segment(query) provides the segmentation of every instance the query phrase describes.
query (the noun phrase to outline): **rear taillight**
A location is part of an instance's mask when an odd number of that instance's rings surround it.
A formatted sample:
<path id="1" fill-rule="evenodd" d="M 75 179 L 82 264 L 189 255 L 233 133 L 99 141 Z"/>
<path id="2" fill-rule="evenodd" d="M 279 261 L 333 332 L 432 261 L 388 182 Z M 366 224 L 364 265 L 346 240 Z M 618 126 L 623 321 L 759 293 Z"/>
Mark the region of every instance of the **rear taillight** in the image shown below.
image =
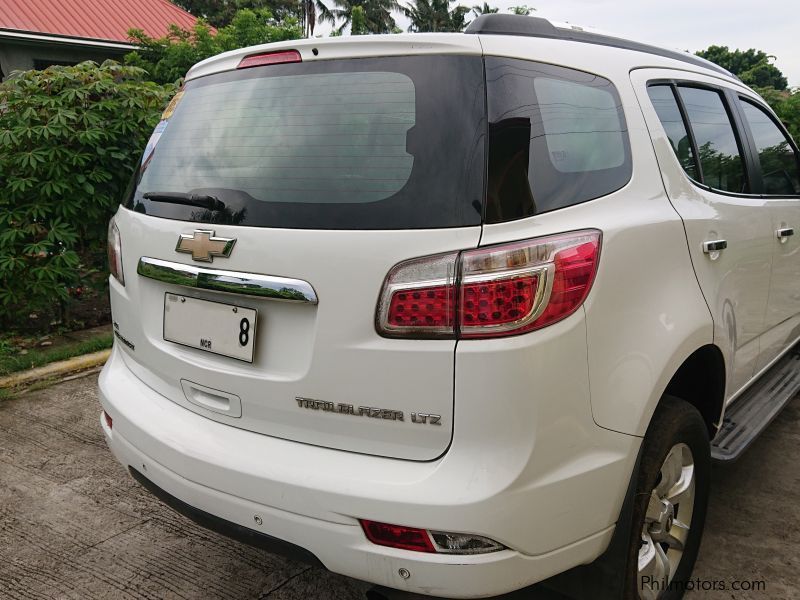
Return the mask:
<path id="1" fill-rule="evenodd" d="M 439 337 L 453 335 L 456 304 L 455 287 L 456 264 L 459 253 L 441 255 L 407 261 L 394 267 L 387 277 L 379 303 L 377 328 L 383 333 L 391 335 L 418 337 Z"/>
<path id="2" fill-rule="evenodd" d="M 249 68 L 253 67 L 280 64 L 303 62 L 300 53 L 296 50 L 283 51 L 263 53 L 249 55 L 243 58 L 237 66 L 237 69 Z"/>
<path id="3" fill-rule="evenodd" d="M 456 253 L 427 257 L 401 263 L 392 269 L 387 277 L 378 307 L 377 326 L 381 334 L 396 337 L 413 337 L 482 338 L 515 335 L 544 327 L 567 317 L 580 307 L 591 289 L 599 257 L 601 234 L 595 230 L 584 230 Z"/>
<path id="4" fill-rule="evenodd" d="M 108 229 L 107 250 L 110 273 L 123 285 L 125 284 L 123 271 L 121 249 L 121 240 L 120 233 L 115 223 L 113 217 L 109 223 Z"/>

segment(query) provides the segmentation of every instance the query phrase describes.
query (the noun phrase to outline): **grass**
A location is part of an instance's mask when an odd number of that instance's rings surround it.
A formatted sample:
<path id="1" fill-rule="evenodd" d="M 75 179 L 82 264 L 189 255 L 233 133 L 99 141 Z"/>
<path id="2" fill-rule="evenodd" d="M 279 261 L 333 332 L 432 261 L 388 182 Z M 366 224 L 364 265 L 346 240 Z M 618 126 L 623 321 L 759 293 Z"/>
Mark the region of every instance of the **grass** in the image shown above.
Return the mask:
<path id="1" fill-rule="evenodd" d="M 63 344 L 52 348 L 29 348 L 27 354 L 21 355 L 18 350 L 0 342 L 0 377 L 16 372 L 45 365 L 50 363 L 68 359 L 73 357 L 108 349 L 113 345 L 113 334 L 103 334 L 93 338 L 86 340 Z"/>

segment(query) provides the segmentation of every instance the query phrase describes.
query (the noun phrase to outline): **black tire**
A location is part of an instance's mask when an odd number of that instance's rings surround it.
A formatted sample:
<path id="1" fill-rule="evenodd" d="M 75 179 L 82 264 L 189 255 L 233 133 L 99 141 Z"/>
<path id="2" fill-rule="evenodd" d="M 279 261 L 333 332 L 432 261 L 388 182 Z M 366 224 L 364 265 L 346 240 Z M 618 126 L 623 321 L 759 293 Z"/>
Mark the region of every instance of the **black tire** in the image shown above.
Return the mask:
<path id="1" fill-rule="evenodd" d="M 659 596 L 659 600 L 679 600 L 687 588 L 698 553 L 705 521 L 709 494 L 711 465 L 709 436 L 707 427 L 699 412 L 685 401 L 669 396 L 663 396 L 644 438 L 632 517 L 632 526 L 628 552 L 625 598 L 636 599 L 641 597 L 639 591 L 638 562 L 639 552 L 642 545 L 642 532 L 650 496 L 660 479 L 661 468 L 669 452 L 675 445 L 683 443 L 691 450 L 695 471 L 694 503 L 690 527 L 676 572 L 667 588 Z M 676 518 L 680 518 L 681 508 L 679 504 Z"/>

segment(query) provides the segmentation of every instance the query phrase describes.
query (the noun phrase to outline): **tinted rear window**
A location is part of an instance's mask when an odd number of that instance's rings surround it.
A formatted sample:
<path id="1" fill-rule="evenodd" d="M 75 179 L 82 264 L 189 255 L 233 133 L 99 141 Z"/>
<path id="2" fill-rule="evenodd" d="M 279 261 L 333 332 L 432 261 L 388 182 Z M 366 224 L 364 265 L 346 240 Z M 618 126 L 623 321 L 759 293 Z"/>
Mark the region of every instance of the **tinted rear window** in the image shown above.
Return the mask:
<path id="1" fill-rule="evenodd" d="M 489 223 L 507 221 L 562 208 L 606 195 L 624 186 L 631 177 L 631 157 L 626 125 L 620 99 L 612 83 L 606 79 L 589 73 L 517 59 L 486 57 L 486 66 L 489 128 L 489 162 L 486 219 Z"/>
<path id="2" fill-rule="evenodd" d="M 485 106 L 481 57 L 421 56 L 407 57 L 325 61 L 254 68 L 214 75 L 188 82 L 172 116 L 160 125 L 163 130 L 155 145 L 147 151 L 127 205 L 146 214 L 199 222 L 217 222 L 270 227 L 344 229 L 438 228 L 480 224 L 484 182 Z M 147 200 L 145 194 L 192 194 L 217 198 L 226 206 L 220 211 Z"/>

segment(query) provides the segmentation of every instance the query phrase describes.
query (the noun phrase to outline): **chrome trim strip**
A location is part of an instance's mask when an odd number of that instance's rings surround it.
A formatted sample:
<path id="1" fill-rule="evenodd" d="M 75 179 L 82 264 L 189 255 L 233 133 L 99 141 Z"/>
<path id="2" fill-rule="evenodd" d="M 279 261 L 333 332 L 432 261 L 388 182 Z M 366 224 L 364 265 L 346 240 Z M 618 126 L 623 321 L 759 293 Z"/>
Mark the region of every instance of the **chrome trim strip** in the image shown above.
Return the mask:
<path id="1" fill-rule="evenodd" d="M 318 298 L 311 284 L 303 280 L 267 275 L 204 268 L 147 257 L 141 257 L 137 267 L 137 273 L 142 276 L 162 282 L 180 286 L 256 297 L 287 302 L 299 302 L 317 304 Z"/>

